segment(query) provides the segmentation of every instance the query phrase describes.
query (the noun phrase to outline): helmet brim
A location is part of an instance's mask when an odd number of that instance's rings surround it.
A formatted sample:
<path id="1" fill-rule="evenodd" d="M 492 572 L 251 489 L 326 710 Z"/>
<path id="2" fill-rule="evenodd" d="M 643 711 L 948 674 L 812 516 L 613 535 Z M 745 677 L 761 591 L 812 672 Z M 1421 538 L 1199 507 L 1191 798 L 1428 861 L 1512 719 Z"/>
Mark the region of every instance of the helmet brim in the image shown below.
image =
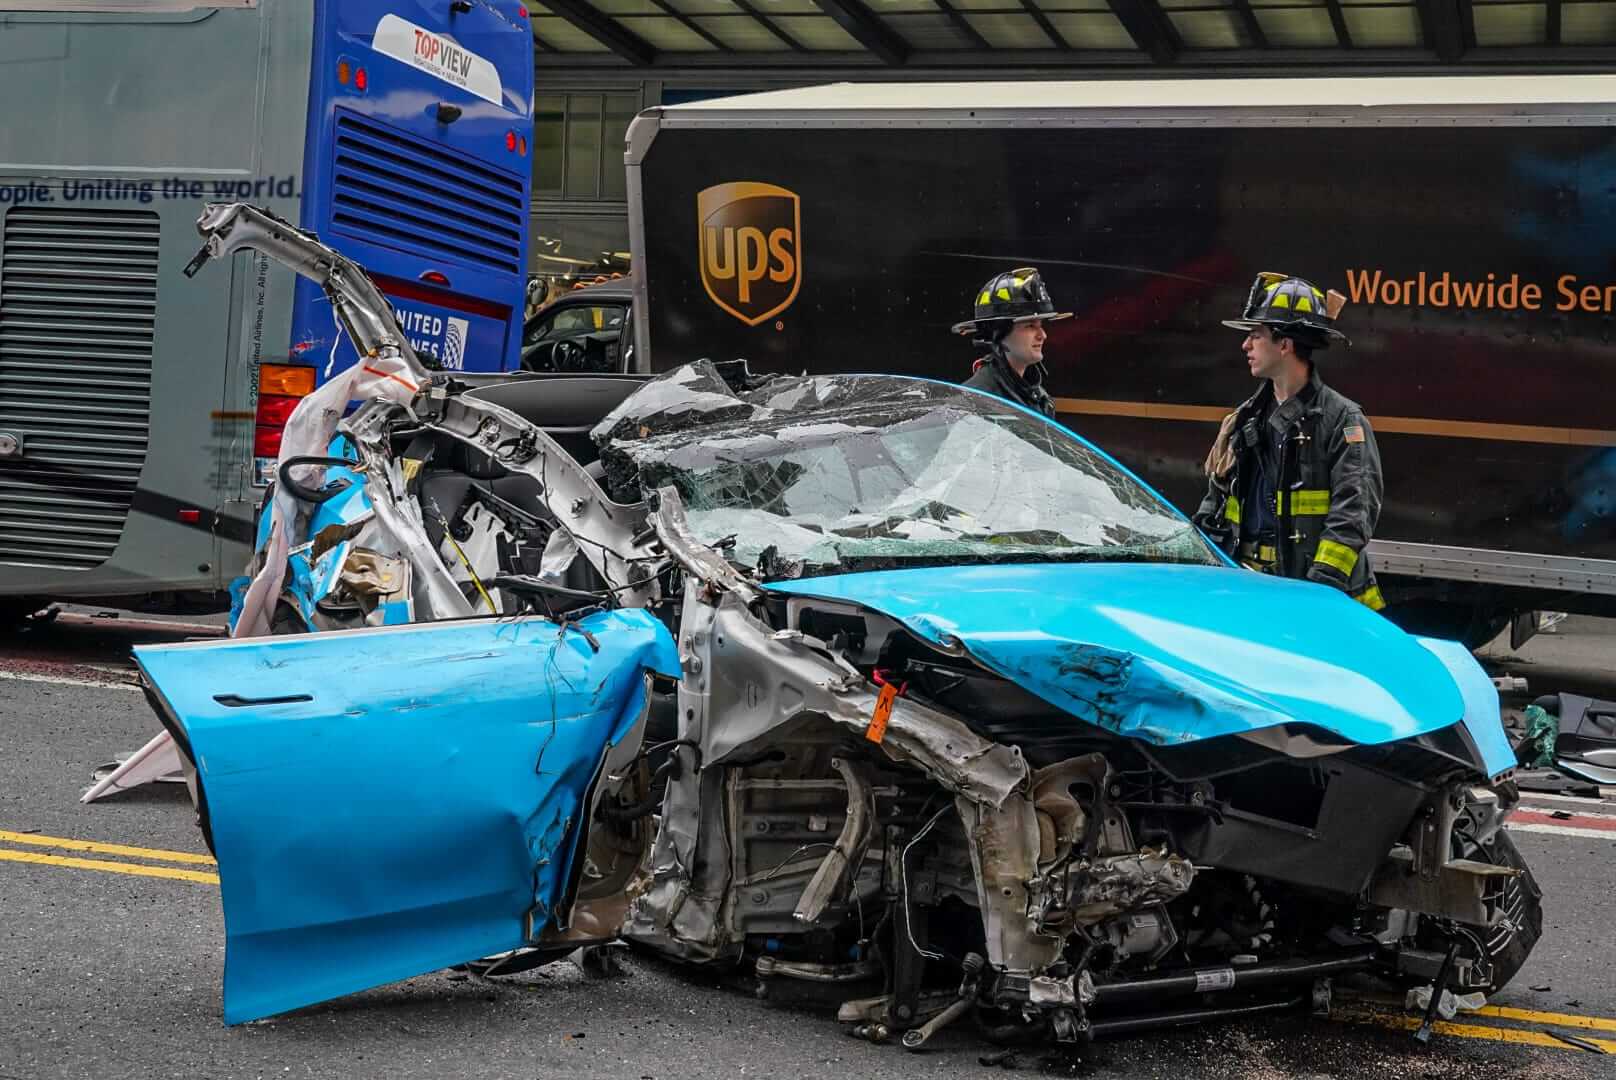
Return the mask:
<path id="1" fill-rule="evenodd" d="M 1293 328 L 1293 324 L 1282 320 L 1247 319 L 1221 320 L 1223 326 L 1248 333 L 1257 327 L 1261 326 L 1298 336 L 1319 335 L 1313 346 L 1316 350 L 1327 348 L 1332 341 L 1340 341 L 1350 348 L 1351 342 L 1349 337 L 1335 328 L 1304 324 Z"/>
<path id="2" fill-rule="evenodd" d="M 954 334 L 971 335 L 981 328 L 1000 325 L 1020 325 L 1036 321 L 1049 322 L 1059 321 L 1073 317 L 1073 312 L 1054 312 L 1033 314 L 1022 316 L 975 319 L 955 324 L 951 329 Z"/>

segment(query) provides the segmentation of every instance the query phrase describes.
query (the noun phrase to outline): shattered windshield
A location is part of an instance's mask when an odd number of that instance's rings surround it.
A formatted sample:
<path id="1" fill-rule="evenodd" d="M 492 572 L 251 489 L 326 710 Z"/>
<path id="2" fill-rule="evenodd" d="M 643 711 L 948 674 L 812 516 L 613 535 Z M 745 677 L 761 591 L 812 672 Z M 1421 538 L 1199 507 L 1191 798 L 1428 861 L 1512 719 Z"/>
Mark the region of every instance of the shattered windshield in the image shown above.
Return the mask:
<path id="1" fill-rule="evenodd" d="M 640 457 L 641 481 L 648 489 L 672 483 L 685 503 L 691 528 L 701 540 L 767 578 L 939 563 L 1062 560 L 1105 560 L 1215 564 L 1216 557 L 1189 524 L 1108 459 L 1048 423 L 977 395 L 957 393 L 911 406 L 783 418 L 781 423 L 717 428 L 699 440 Z"/>

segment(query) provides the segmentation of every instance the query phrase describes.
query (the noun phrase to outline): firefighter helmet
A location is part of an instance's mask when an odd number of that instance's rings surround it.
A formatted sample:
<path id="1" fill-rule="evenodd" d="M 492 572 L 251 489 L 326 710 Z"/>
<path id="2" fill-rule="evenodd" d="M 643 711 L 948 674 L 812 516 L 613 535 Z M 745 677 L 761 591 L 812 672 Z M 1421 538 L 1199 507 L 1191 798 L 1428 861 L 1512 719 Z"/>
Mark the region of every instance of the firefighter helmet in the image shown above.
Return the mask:
<path id="1" fill-rule="evenodd" d="M 1041 320 L 1047 322 L 1070 318 L 1072 312 L 1057 312 L 1039 271 L 1030 266 L 998 274 L 981 287 L 975 295 L 973 319 L 952 326 L 953 333 L 970 336 L 983 329 L 1001 326 L 1006 329 L 1018 324 Z"/>
<path id="2" fill-rule="evenodd" d="M 1258 325 L 1269 327 L 1277 333 L 1317 349 L 1327 348 L 1331 341 L 1339 340 L 1351 346 L 1348 337 L 1335 327 L 1335 317 L 1345 300 L 1338 293 L 1326 294 L 1305 280 L 1271 272 L 1257 274 L 1253 283 L 1241 319 L 1224 320 L 1223 325 L 1248 332 Z"/>

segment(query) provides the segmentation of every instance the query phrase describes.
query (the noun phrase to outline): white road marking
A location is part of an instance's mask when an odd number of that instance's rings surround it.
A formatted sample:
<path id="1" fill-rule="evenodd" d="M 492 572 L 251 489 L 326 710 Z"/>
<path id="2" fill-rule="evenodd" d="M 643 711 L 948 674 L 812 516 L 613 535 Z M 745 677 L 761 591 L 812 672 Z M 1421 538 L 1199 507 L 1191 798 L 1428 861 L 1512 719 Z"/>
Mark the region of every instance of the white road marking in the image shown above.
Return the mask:
<path id="1" fill-rule="evenodd" d="M 1512 832 L 1527 832 L 1599 839 L 1616 843 L 1616 831 L 1595 829 L 1587 829 L 1564 826 L 1532 823 L 1518 823 L 1514 821 L 1506 821 L 1505 828 Z"/>
<path id="2" fill-rule="evenodd" d="M 0 679 L 61 685 L 77 686 L 101 689 L 117 689 L 139 691 L 140 687 L 124 681 L 102 680 L 65 676 L 48 675 L 30 672 L 17 672 L 0 670 Z"/>
<path id="3" fill-rule="evenodd" d="M 1574 796 L 1540 793 L 1523 792 L 1521 796 L 1523 802 L 1540 800 L 1594 806 L 1612 807 L 1611 803 L 1607 799 L 1581 796 Z M 1600 789 L 1604 791 L 1610 791 L 1614 789 Z"/>
<path id="4" fill-rule="evenodd" d="M 1608 813 L 1598 813 L 1584 810 L 1568 811 L 1558 808 L 1529 806 L 1523 802 L 1518 809 L 1539 813 L 1573 813 L 1574 817 L 1579 818 L 1611 820 L 1616 820 L 1616 814 Z M 1611 804 L 1601 804 L 1607 807 Z"/>

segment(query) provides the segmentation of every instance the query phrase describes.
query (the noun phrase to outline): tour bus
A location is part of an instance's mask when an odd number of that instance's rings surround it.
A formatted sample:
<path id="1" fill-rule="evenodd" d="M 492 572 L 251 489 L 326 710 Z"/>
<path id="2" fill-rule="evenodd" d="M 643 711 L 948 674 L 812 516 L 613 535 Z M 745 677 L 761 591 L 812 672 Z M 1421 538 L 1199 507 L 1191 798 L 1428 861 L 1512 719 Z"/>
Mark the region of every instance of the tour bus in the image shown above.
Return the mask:
<path id="1" fill-rule="evenodd" d="M 194 222 L 208 201 L 252 201 L 307 229 L 371 270 L 418 353 L 443 368 L 495 372 L 517 367 L 523 317 L 532 142 L 533 43 L 526 10 L 514 0 L 422 4 L 367 0 L 220 0 L 135 6 L 115 0 L 45 4 L 36 11 L 8 11 L 0 94 L 12 106 L 0 132 L 0 610 L 25 613 L 51 598 L 171 610 L 223 608 L 225 587 L 249 558 L 253 514 L 279 447 L 281 429 L 298 399 L 355 360 L 321 291 L 265 259 L 245 254 L 187 280 L 181 271 L 201 243 Z"/>

